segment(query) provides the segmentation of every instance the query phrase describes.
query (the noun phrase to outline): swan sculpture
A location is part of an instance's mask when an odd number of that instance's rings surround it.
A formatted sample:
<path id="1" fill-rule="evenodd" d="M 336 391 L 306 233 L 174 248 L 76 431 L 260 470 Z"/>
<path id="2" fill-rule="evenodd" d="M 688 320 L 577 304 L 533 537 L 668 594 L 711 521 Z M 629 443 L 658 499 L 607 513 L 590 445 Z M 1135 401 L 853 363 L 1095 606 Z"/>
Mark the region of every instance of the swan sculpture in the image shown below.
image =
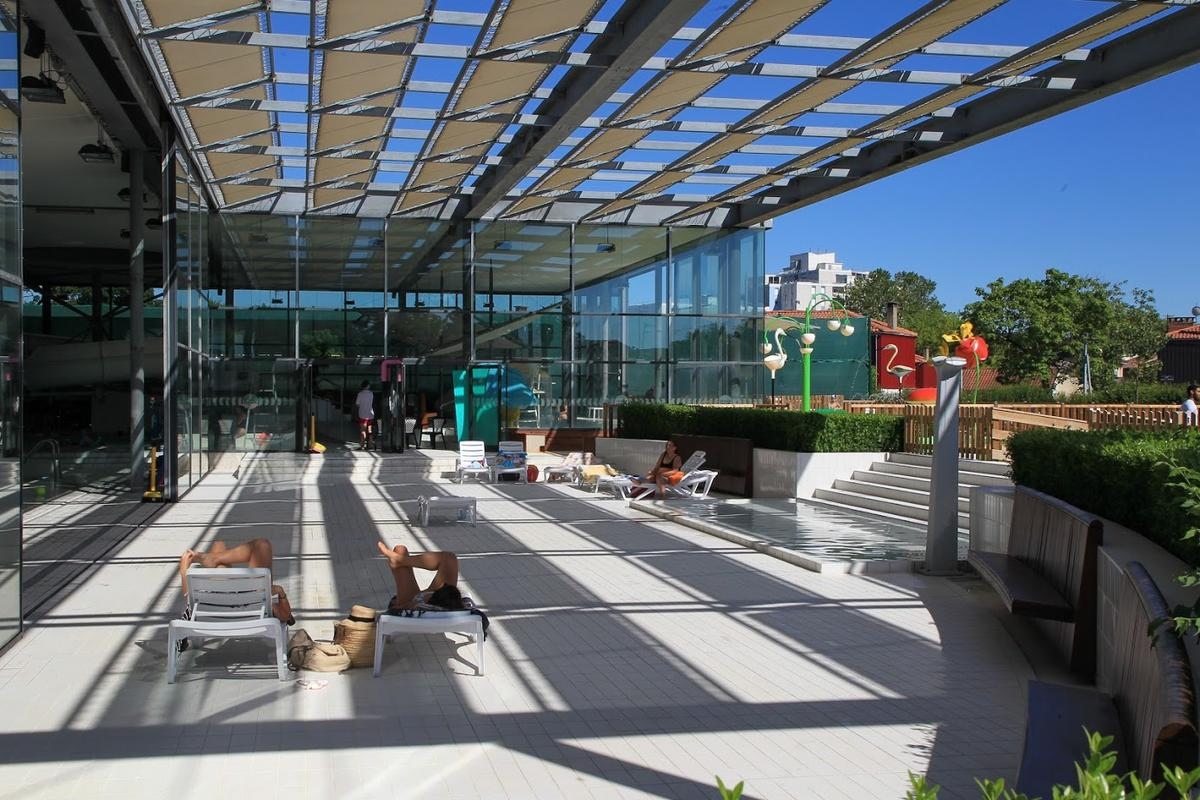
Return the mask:
<path id="1" fill-rule="evenodd" d="M 890 350 L 892 354 L 887 361 L 884 369 L 897 377 L 900 388 L 903 389 L 903 380 L 909 374 L 916 370 L 914 367 L 903 365 L 898 365 L 894 363 L 898 356 L 899 350 L 898 346 L 892 342 L 883 346 L 882 350 L 886 351 Z"/>
<path id="2" fill-rule="evenodd" d="M 782 338 L 786 335 L 784 329 L 778 328 L 774 332 L 775 344 L 775 352 L 773 352 L 763 358 L 763 364 L 771 373 L 772 380 L 774 380 L 776 371 L 784 367 L 788 357 L 783 347 Z"/>

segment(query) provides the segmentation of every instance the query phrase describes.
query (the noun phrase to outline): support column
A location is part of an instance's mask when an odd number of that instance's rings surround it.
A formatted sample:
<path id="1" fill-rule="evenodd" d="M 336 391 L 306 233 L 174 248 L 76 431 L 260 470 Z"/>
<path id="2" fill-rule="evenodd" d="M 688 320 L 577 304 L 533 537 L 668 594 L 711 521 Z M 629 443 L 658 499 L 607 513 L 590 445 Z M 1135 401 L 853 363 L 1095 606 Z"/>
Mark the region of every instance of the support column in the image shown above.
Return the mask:
<path id="1" fill-rule="evenodd" d="M 564 299 L 562 315 L 563 347 L 563 354 L 566 362 L 561 375 L 563 400 L 567 406 L 567 427 L 574 428 L 577 411 L 577 392 L 576 383 L 577 375 L 576 328 L 575 237 L 575 223 L 571 223 L 570 228 L 567 295 Z"/>
<path id="2" fill-rule="evenodd" d="M 962 370 L 966 363 L 965 359 L 957 357 L 937 357 L 931 360 L 936 372 L 938 383 L 934 422 L 934 442 L 927 528 L 925 570 L 926 574 L 943 575 L 957 573 L 958 509 L 958 464 L 959 404 Z"/>
<path id="3" fill-rule="evenodd" d="M 130 207 L 129 228 L 130 232 L 129 307 L 130 441 L 130 487 L 132 491 L 147 490 L 147 479 L 145 413 L 144 320 L 144 272 L 145 236 L 143 198 L 144 186 L 144 152 L 135 149 L 128 152 L 130 191 Z"/>
<path id="4" fill-rule="evenodd" d="M 162 129 L 166 138 L 161 166 L 162 185 L 161 204 L 164 214 L 162 233 L 163 285 L 162 311 L 163 329 L 163 390 L 161 407 L 163 438 L 162 459 L 164 500 L 174 501 L 178 496 L 178 464 L 179 444 L 177 377 L 180 366 L 178 356 L 178 269 L 179 254 L 177 250 L 179 218 L 177 202 L 177 180 L 184 175 L 178 163 L 180 156 L 176 149 L 171 126 L 164 121 Z M 141 194 L 139 189 L 130 195 Z"/>
<path id="5" fill-rule="evenodd" d="M 672 227 L 667 226 L 666 231 L 666 275 L 665 288 L 666 300 L 664 309 L 666 334 L 664 366 L 665 372 L 665 402 L 673 403 L 674 391 L 674 360 L 672 351 L 673 343 L 675 303 L 675 294 L 674 279 L 675 268 L 673 256 Z"/>

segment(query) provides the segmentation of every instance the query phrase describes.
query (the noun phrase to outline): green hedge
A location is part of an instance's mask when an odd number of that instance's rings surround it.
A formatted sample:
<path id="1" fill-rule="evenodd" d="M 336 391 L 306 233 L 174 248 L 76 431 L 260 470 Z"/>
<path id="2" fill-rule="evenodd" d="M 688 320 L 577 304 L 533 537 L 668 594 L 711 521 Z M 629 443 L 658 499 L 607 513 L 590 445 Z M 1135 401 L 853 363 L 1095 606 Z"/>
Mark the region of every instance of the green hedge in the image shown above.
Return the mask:
<path id="1" fill-rule="evenodd" d="M 1181 538 L 1193 523 L 1180 507 L 1182 492 L 1167 485 L 1167 469 L 1159 464 L 1167 458 L 1200 469 L 1200 431 L 1181 429 L 1162 431 L 1111 430 L 1087 432 L 1041 429 L 1015 433 L 1008 441 L 1015 481 L 1059 498 L 1071 504 L 1135 530 L 1191 564 L 1200 566 L 1200 542 Z"/>
<path id="2" fill-rule="evenodd" d="M 621 406 L 622 435 L 632 438 L 651 439 L 666 439 L 675 434 L 726 436 L 750 439 L 756 447 L 803 452 L 889 452 L 903 450 L 903 418 L 897 416 L 783 411 L 768 409 L 705 407 L 647 403 L 632 403 Z"/>

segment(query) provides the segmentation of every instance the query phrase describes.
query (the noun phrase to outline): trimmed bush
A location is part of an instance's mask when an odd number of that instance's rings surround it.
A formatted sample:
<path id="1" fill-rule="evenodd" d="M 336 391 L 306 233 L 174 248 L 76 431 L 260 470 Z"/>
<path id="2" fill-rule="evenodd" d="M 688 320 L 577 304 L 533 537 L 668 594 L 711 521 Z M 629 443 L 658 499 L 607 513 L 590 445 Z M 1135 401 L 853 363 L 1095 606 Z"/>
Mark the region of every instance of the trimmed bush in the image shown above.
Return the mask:
<path id="1" fill-rule="evenodd" d="M 889 452 L 903 450 L 903 418 L 898 416 L 784 411 L 768 409 L 701 407 L 648 403 L 631 403 L 621 406 L 622 436 L 644 439 L 666 439 L 675 434 L 723 436 L 750 439 L 755 447 L 802 452 Z"/>
<path id="2" fill-rule="evenodd" d="M 1052 495 L 1080 508 L 1135 530 L 1189 563 L 1200 566 L 1200 540 L 1182 538 L 1193 522 L 1180 505 L 1184 497 L 1182 490 L 1168 485 L 1168 470 L 1161 462 L 1169 459 L 1194 468 L 1200 468 L 1200 431 L 1181 428 L 1161 431 L 1142 431 L 1122 429 L 1087 432 L 1043 429 L 1017 432 L 1008 440 L 1014 481 Z"/>

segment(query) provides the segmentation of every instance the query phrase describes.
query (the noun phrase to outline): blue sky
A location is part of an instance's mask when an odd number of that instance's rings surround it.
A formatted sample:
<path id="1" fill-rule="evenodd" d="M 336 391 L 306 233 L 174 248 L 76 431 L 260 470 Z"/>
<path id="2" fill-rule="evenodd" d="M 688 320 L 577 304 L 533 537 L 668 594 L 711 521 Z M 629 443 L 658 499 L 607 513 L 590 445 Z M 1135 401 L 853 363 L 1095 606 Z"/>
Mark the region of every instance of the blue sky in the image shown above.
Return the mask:
<path id="1" fill-rule="evenodd" d="M 936 281 L 938 298 L 952 311 L 975 299 L 974 289 L 998 278 L 1040 277 L 1050 267 L 1152 290 L 1161 314 L 1185 315 L 1200 302 L 1200 94 L 1200 65 L 1192 67 L 775 219 L 774 229 L 767 233 L 767 272 L 778 272 L 791 253 L 832 250 L 849 269 L 913 270 Z"/>

